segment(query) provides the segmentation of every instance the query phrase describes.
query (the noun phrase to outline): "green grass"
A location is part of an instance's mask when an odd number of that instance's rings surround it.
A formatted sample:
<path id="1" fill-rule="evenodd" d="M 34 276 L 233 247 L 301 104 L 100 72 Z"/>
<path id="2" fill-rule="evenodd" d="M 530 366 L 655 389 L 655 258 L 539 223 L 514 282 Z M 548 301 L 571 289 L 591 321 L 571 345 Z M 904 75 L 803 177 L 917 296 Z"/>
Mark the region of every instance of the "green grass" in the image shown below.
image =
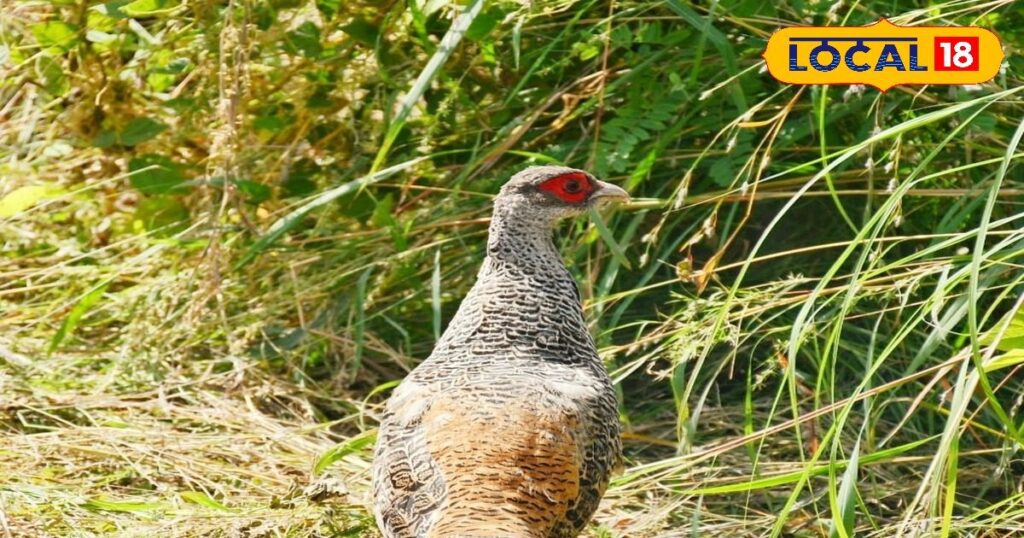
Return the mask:
<path id="1" fill-rule="evenodd" d="M 0 14 L 0 508 L 0 536 L 376 536 L 367 484 L 376 419 L 391 389 L 430 349 L 473 280 L 482 257 L 490 200 L 507 176 L 527 164 L 552 162 L 587 168 L 633 193 L 630 205 L 557 230 L 558 242 L 581 286 L 587 315 L 620 394 L 627 460 L 588 532 L 592 536 L 1012 536 L 1024 530 L 1021 402 L 1024 349 L 1024 13 L 1011 2 L 603 2 L 377 3 L 285 0 L 89 2 L 21 1 Z M 999 33 L 1008 59 L 999 77 L 979 87 L 805 88 L 782 86 L 762 72 L 760 54 L 771 31 L 788 24 L 867 24 L 881 16 L 902 24 L 981 25 Z"/>

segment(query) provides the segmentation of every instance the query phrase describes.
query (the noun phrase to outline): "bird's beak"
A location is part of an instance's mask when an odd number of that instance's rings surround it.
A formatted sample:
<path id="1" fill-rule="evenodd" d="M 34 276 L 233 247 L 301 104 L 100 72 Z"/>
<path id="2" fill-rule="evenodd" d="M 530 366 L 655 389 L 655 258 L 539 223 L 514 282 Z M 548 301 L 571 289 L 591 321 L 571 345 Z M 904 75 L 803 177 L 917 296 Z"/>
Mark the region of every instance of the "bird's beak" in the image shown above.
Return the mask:
<path id="1" fill-rule="evenodd" d="M 597 188 L 592 195 L 593 198 L 603 201 L 610 200 L 616 200 L 624 203 L 630 201 L 630 196 L 624 189 L 606 182 L 598 180 L 596 182 Z"/>

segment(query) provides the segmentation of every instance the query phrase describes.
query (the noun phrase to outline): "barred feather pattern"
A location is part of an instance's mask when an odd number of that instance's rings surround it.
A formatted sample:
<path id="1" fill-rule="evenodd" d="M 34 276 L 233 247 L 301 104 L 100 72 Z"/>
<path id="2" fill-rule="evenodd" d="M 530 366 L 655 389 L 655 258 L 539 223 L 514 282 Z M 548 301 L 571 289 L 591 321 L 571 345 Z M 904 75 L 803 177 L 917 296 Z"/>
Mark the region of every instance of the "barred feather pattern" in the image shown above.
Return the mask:
<path id="1" fill-rule="evenodd" d="M 573 537 L 579 534 L 597 508 L 613 469 L 621 463 L 621 446 L 616 399 L 610 380 L 586 326 L 576 285 L 552 241 L 552 230 L 557 220 L 580 213 L 585 208 L 560 205 L 537 195 L 528 187 L 539 180 L 572 170 L 559 167 L 534 167 L 516 175 L 497 197 L 489 232 L 488 253 L 472 287 L 430 356 L 408 375 L 389 400 L 379 430 L 373 470 L 374 509 L 378 524 L 386 538 L 437 537 Z"/>

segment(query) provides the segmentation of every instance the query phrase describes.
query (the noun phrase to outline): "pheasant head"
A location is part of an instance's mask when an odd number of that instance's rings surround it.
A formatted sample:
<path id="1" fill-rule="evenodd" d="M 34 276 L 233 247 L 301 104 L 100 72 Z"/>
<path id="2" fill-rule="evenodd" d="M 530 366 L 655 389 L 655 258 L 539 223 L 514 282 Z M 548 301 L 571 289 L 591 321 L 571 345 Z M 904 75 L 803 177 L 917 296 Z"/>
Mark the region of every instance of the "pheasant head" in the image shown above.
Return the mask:
<path id="1" fill-rule="evenodd" d="M 576 169 L 558 166 L 533 166 L 525 169 L 514 175 L 502 188 L 496 200 L 496 209 L 509 210 L 522 219 L 531 220 L 550 225 L 564 218 L 576 215 L 594 206 L 610 200 L 629 201 L 629 196 L 626 191 L 616 186 L 599 180 L 589 173 Z"/>
<path id="2" fill-rule="evenodd" d="M 525 169 L 513 176 L 502 188 L 495 200 L 488 247 L 490 256 L 500 255 L 500 250 L 508 250 L 524 244 L 550 243 L 551 230 L 560 220 L 579 215 L 591 208 L 612 200 L 629 201 L 629 196 L 626 191 L 614 185 L 599 180 L 589 173 L 581 170 L 558 166 L 533 166 Z"/>

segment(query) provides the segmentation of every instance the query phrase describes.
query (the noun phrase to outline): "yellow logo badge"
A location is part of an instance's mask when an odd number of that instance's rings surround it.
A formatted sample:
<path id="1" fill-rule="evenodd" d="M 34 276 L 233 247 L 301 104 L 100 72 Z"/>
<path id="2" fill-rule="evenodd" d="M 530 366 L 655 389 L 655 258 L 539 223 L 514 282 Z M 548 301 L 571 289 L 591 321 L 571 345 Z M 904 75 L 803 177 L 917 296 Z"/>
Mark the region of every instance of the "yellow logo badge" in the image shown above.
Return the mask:
<path id="1" fill-rule="evenodd" d="M 805 85 L 827 85 L 866 84 L 885 91 L 896 85 L 941 84 L 977 84 L 990 80 L 997 74 L 1004 56 L 999 39 L 992 31 L 977 27 L 949 27 L 897 26 L 883 18 L 869 26 L 857 27 L 792 27 L 779 30 L 772 35 L 763 54 L 770 74 L 780 82 Z"/>

